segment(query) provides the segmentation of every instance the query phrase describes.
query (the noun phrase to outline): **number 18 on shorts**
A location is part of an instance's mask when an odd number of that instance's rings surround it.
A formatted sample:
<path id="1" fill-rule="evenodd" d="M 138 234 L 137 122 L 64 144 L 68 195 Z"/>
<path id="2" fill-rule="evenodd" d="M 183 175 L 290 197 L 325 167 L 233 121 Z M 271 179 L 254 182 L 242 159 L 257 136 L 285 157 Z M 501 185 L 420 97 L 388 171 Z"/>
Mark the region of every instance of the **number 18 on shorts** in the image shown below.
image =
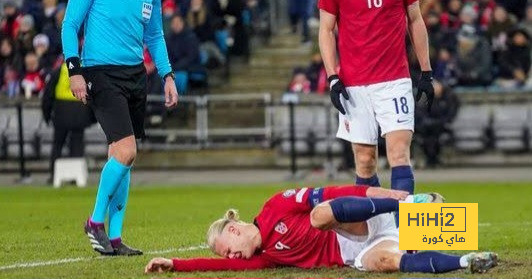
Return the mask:
<path id="1" fill-rule="evenodd" d="M 339 114 L 339 125 L 337 137 L 355 143 L 376 145 L 378 140 L 378 128 L 381 127 L 381 136 L 393 131 L 404 130 L 414 131 L 414 113 L 415 105 L 412 90 L 412 83 L 410 79 L 405 78 L 393 81 L 374 84 L 366 86 L 360 86 L 346 87 L 350 97 L 350 100 L 343 100 L 343 105 L 346 110 L 346 115 Z"/>

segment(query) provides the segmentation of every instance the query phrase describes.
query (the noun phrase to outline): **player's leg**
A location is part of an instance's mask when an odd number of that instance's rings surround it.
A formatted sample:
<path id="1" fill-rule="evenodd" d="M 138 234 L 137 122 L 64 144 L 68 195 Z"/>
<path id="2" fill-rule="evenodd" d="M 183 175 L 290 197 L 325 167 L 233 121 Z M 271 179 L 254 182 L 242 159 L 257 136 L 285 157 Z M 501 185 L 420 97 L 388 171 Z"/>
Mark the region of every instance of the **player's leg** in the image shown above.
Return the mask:
<path id="1" fill-rule="evenodd" d="M 416 254 L 405 254 L 399 250 L 399 242 L 392 240 L 383 240 L 366 251 L 361 252 L 360 261 L 355 260 L 357 267 L 362 270 L 377 272 L 395 272 L 399 271 L 404 272 L 441 273 L 462 269 L 467 269 L 472 273 L 484 273 L 489 269 L 497 265 L 497 254 L 488 252 L 472 253 L 461 256 L 451 255 L 433 251 L 420 252 Z"/>
<path id="2" fill-rule="evenodd" d="M 122 242 L 122 232 L 124 219 L 128 201 L 130 185 L 131 169 L 123 178 L 112 199 L 109 205 L 109 236 L 113 247 L 117 255 L 141 255 L 143 251 L 129 247 Z M 126 76 L 131 77 L 129 81 L 124 84 L 127 89 L 129 114 L 133 128 L 134 136 L 130 136 L 131 143 L 136 143 L 135 138 L 144 138 L 144 121 L 146 105 L 146 81 L 144 67 L 133 68 L 123 72 Z M 130 149 L 136 152 L 136 145 Z M 132 167 L 133 160 L 128 164 Z M 113 146 L 111 151 L 115 151 L 115 146 Z"/>
<path id="3" fill-rule="evenodd" d="M 358 144 L 354 143 L 356 144 L 352 144 L 353 148 L 353 152 L 355 161 L 356 174 L 355 183 L 357 185 L 366 185 L 371 186 L 380 187 L 380 183 L 379 179 L 377 175 L 377 145 Z"/>
<path id="4" fill-rule="evenodd" d="M 415 203 L 422 203 L 441 202 L 442 197 L 439 194 L 431 193 L 429 194 L 421 194 L 411 195 L 404 201 L 399 201 L 395 199 L 385 198 L 369 198 L 348 196 L 338 198 L 321 203 L 314 208 L 310 213 L 311 225 L 316 228 L 323 230 L 337 229 L 341 229 L 355 235 L 359 234 L 358 226 L 344 225 L 342 224 L 363 222 L 380 214 L 398 211 L 400 202 Z"/>
<path id="5" fill-rule="evenodd" d="M 378 178 L 376 174 L 376 167 L 378 131 L 378 127 L 374 112 L 372 107 L 370 98 L 364 87 L 348 87 L 347 90 L 350 96 L 348 101 L 343 100 L 343 105 L 346 110 L 346 115 L 339 114 L 339 124 L 337 137 L 343 139 L 352 143 L 356 170 L 355 184 L 359 185 L 380 186 Z"/>
<path id="6" fill-rule="evenodd" d="M 406 78 L 384 83 L 373 86 L 372 103 L 375 109 L 376 118 L 381 128 L 381 135 L 386 138 L 387 154 L 388 160 L 391 167 L 391 188 L 397 190 L 403 190 L 413 194 L 414 190 L 414 177 L 410 161 L 410 146 L 414 129 L 414 101 L 412 91 L 412 81 Z M 396 222 L 398 222 L 398 216 L 396 216 Z"/>

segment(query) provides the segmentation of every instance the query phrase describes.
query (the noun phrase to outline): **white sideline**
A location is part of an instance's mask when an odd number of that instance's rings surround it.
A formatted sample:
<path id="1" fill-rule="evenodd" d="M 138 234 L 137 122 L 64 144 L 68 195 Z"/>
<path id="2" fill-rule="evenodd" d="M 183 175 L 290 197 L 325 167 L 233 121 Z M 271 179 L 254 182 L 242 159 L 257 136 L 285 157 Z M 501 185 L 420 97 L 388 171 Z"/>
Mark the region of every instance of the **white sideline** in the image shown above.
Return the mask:
<path id="1" fill-rule="evenodd" d="M 96 257 L 87 257 L 69 258 L 49 261 L 33 262 L 21 263 L 10 265 L 4 266 L 0 266 L 0 271 L 3 270 L 13 269 L 20 268 L 27 268 L 43 266 L 57 265 L 67 263 L 72 263 L 76 262 L 87 261 L 97 259 L 108 259 L 114 257 L 104 256 L 100 256 Z M 209 247 L 205 245 L 197 245 L 199 246 L 194 246 L 182 248 L 172 248 L 164 250 L 149 251 L 145 252 L 146 255 L 165 254 L 175 252 L 181 252 L 201 250 Z"/>

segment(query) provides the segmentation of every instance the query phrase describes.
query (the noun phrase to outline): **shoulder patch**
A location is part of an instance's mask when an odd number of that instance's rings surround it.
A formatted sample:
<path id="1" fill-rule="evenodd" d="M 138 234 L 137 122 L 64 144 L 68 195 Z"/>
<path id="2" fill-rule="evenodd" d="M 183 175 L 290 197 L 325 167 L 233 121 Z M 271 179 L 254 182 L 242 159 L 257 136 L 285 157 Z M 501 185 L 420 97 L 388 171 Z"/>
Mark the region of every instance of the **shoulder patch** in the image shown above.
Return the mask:
<path id="1" fill-rule="evenodd" d="M 290 190 L 286 190 L 283 194 L 283 197 L 286 198 L 288 198 L 296 194 L 296 190 L 294 189 L 288 189 Z"/>
<path id="2" fill-rule="evenodd" d="M 285 223 L 281 222 L 279 222 L 275 227 L 275 231 L 281 234 L 285 234 L 288 230 L 288 229 Z"/>

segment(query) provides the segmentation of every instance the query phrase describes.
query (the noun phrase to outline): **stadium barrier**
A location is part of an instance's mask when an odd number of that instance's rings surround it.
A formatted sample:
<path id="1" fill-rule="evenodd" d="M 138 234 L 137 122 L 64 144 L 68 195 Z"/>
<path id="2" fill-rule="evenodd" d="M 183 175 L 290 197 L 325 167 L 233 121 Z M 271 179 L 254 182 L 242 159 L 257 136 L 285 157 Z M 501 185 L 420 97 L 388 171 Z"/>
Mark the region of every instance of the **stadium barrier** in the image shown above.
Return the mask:
<path id="1" fill-rule="evenodd" d="M 328 160 L 336 154 L 342 153 L 342 144 L 334 137 L 337 124 L 336 112 L 326 96 L 304 96 L 296 103 L 277 101 L 268 93 L 257 94 L 247 94 L 195 96 L 183 96 L 177 109 L 168 111 L 164 106 L 163 96 L 148 96 L 148 116 L 146 120 L 146 129 L 147 139 L 139 144 L 140 151 L 163 151 L 221 149 L 275 149 L 279 155 L 291 158 L 291 169 L 297 169 L 297 158 L 302 156 Z M 450 143 L 454 153 L 481 154 L 487 151 L 495 151 L 501 154 L 521 154 L 526 157 L 532 146 L 532 94 L 482 94 L 460 95 L 462 106 L 455 122 L 451 125 L 452 139 Z M 49 157 L 53 138 L 53 128 L 47 125 L 42 118 L 39 102 L 30 102 L 2 101 L 0 108 L 0 162 L 11 162 L 10 168 L 2 163 L 1 170 L 18 168 L 22 178 L 27 177 L 26 162 L 41 161 Z M 99 125 L 94 125 L 85 131 L 86 155 L 90 158 L 106 158 L 107 148 L 105 136 Z"/>

